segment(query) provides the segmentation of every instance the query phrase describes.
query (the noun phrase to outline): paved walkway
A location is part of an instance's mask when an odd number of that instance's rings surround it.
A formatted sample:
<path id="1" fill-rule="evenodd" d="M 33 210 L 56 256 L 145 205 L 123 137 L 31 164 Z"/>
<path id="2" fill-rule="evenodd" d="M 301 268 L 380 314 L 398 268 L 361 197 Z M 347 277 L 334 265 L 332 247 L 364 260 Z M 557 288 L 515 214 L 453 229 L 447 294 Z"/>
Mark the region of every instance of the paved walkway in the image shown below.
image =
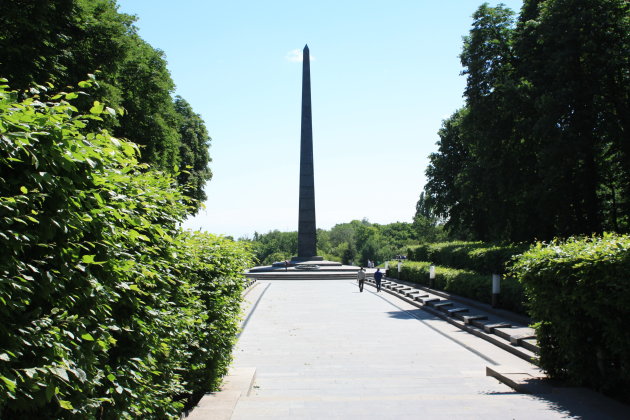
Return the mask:
<path id="1" fill-rule="evenodd" d="M 376 292 L 369 286 L 359 293 L 355 282 L 347 280 L 327 281 L 278 281 L 260 282 L 247 296 L 250 311 L 235 351 L 234 369 L 256 368 L 256 376 L 250 393 L 241 395 L 233 407 L 232 420 L 270 419 L 503 419 L 622 418 L 615 403 L 605 398 L 594 400 L 569 394 L 536 396 L 520 394 L 486 374 L 486 366 L 510 366 L 521 372 L 535 367 L 525 361 L 455 327 L 389 294 Z"/>

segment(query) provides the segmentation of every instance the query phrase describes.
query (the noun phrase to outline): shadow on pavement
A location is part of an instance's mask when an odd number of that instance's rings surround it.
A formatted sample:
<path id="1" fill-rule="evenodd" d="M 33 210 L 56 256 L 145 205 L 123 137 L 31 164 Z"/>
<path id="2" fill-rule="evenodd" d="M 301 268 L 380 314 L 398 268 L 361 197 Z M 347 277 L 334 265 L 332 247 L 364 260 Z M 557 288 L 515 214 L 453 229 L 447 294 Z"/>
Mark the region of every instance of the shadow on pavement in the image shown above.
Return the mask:
<path id="1" fill-rule="evenodd" d="M 630 406 L 604 396 L 589 389 L 574 387 L 576 388 L 567 387 L 555 388 L 548 380 L 536 379 L 532 379 L 530 385 L 537 388 L 548 389 L 549 392 L 537 394 L 529 394 L 533 398 L 542 401 L 552 410 L 557 412 L 568 418 L 589 419 L 629 419 Z M 516 390 L 512 392 L 492 392 L 484 393 L 487 395 L 507 395 L 518 393 Z"/>

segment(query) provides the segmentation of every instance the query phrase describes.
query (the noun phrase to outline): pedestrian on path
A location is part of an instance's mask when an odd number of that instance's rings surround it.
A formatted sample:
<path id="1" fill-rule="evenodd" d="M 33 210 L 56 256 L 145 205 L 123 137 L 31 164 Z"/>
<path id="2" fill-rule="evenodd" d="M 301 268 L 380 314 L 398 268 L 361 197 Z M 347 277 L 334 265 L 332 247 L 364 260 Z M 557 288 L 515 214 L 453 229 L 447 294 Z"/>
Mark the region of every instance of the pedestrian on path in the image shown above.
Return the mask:
<path id="1" fill-rule="evenodd" d="M 360 292 L 363 292 L 364 283 L 366 276 L 366 274 L 364 269 L 361 265 L 360 269 L 357 274 L 357 278 L 359 286 Z"/>
<path id="2" fill-rule="evenodd" d="M 377 292 L 380 292 L 381 290 L 381 282 L 383 275 L 383 274 L 380 270 L 380 268 L 377 268 L 377 270 L 374 274 L 375 283 L 376 283 Z"/>

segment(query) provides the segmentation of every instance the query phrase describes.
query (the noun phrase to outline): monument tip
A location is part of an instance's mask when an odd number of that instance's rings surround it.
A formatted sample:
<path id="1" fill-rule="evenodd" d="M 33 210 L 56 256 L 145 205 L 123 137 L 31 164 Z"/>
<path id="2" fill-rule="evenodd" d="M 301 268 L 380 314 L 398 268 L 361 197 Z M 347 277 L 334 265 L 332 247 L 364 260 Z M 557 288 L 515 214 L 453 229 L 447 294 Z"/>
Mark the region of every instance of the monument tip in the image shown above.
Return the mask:
<path id="1" fill-rule="evenodd" d="M 309 50 L 308 45 L 309 44 L 305 44 L 304 50 Z"/>

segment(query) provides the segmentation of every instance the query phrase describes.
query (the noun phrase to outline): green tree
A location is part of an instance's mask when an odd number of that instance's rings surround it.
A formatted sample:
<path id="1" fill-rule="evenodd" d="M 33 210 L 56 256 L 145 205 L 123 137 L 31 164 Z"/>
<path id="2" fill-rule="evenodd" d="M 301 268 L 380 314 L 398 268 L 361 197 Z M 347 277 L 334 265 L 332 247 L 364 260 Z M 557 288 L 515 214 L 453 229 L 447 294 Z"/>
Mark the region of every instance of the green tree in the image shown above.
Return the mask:
<path id="1" fill-rule="evenodd" d="M 353 243 L 347 242 L 343 250 L 342 259 L 342 264 L 347 265 L 353 265 L 355 262 L 355 260 L 357 253 L 356 249 Z"/>
<path id="2" fill-rule="evenodd" d="M 456 112 L 449 118 L 443 122 L 438 134 L 440 139 L 437 143 L 438 151 L 429 155 L 429 165 L 426 170 L 427 181 L 425 188 L 427 200 L 426 204 L 431 207 L 431 212 L 437 217 L 446 220 L 445 227 L 455 235 L 464 238 L 471 235 L 471 227 L 475 209 L 470 207 L 463 199 L 462 185 L 467 168 L 472 160 L 465 139 L 465 131 L 463 127 L 463 120 L 469 111 L 465 108 Z"/>
<path id="3" fill-rule="evenodd" d="M 209 138 L 201 120 L 182 103 L 173 100 L 174 83 L 166 66 L 164 55 L 140 38 L 134 25 L 135 17 L 118 12 L 116 0 L 63 0 L 51 2 L 39 0 L 28 2 L 20 0 L 5 0 L 0 5 L 0 76 L 7 77 L 18 90 L 27 90 L 34 84 L 43 84 L 49 82 L 58 87 L 75 85 L 86 78 L 88 74 L 97 74 L 98 87 L 91 92 L 93 96 L 87 95 L 78 98 L 74 105 L 86 113 L 96 98 L 114 108 L 124 107 L 125 111 L 118 119 L 102 123 L 99 127 L 109 129 L 115 136 L 127 139 L 141 146 L 140 160 L 174 175 L 178 166 L 183 169 L 189 165 L 193 168 L 189 174 L 182 174 L 177 180 L 191 185 L 187 192 L 191 197 L 204 198 L 203 187 L 212 174 L 202 164 L 210 161 L 207 148 L 203 146 Z"/>
<path id="4" fill-rule="evenodd" d="M 516 28 L 512 12 L 503 6 L 491 7 L 483 4 L 474 15 L 470 34 L 465 38 L 461 59 L 467 81 L 465 93 L 466 106 L 445 121 L 439 133 L 438 152 L 431 155 L 427 170 L 426 203 L 436 216 L 444 219 L 451 235 L 466 239 L 522 241 L 597 232 L 608 229 L 626 232 L 629 228 L 630 164 L 628 150 L 629 96 L 630 7 L 627 1 L 546 0 L 525 2 Z"/>
<path id="5" fill-rule="evenodd" d="M 630 137 L 630 76 L 628 70 L 630 63 L 630 4 L 623 0 L 549 0 L 525 2 L 519 25 L 516 47 L 520 58 L 519 76 L 530 84 L 530 96 L 535 109 L 528 121 L 527 141 L 539 152 L 535 170 L 540 174 L 539 203 L 538 213 L 546 215 L 551 224 L 544 236 L 599 232 L 605 229 L 628 231 L 630 184 Z"/>
<path id="6" fill-rule="evenodd" d="M 254 237 L 251 241 L 255 254 L 258 264 L 269 265 L 275 262 L 290 259 L 297 254 L 297 232 L 280 232 L 278 229 L 264 234 L 255 233 Z"/>
<path id="7" fill-rule="evenodd" d="M 207 197 L 204 190 L 205 183 L 212 178 L 212 173 L 208 167 L 210 161 L 209 148 L 210 139 L 204 123 L 199 114 L 195 114 L 188 102 L 181 97 L 177 96 L 175 100 L 175 110 L 179 116 L 178 129 L 181 141 L 179 154 L 180 160 L 180 168 L 182 171 L 178 178 L 178 184 L 185 186 L 186 191 L 189 196 L 201 202 L 205 201 Z"/>

